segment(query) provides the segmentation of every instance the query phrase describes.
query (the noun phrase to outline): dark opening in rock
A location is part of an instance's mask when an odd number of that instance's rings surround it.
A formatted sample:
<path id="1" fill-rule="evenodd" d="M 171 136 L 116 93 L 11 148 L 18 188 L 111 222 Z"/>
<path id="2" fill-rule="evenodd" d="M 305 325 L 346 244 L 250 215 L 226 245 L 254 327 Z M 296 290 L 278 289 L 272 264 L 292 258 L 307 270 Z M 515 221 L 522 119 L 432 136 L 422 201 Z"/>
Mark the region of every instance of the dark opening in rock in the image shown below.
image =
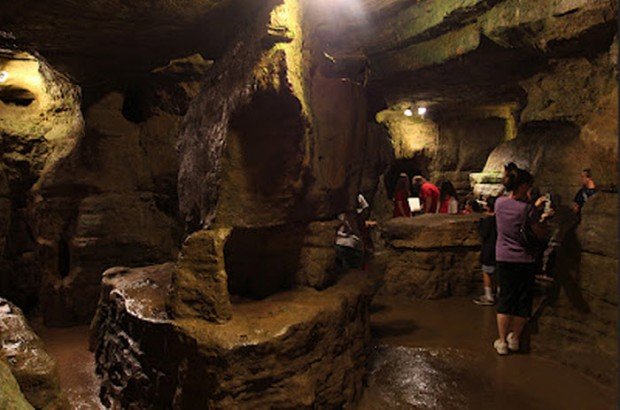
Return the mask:
<path id="1" fill-rule="evenodd" d="M 428 178 L 429 176 L 429 166 L 431 162 L 431 158 L 422 153 L 416 153 L 413 158 L 406 158 L 397 160 L 390 168 L 385 177 L 384 181 L 386 186 L 386 190 L 390 198 L 393 198 L 396 185 L 398 178 L 401 173 L 406 173 L 410 179 L 417 175 L 422 175 Z"/>
<path id="2" fill-rule="evenodd" d="M 9 87 L 0 87 L 0 99 L 3 103 L 13 105 L 22 106 L 26 107 L 33 103 L 36 99 L 34 94 L 28 90 L 20 88 L 8 86 Z"/>
<path id="3" fill-rule="evenodd" d="M 294 284 L 295 274 L 299 269 L 300 252 L 303 244 L 304 232 L 303 227 L 293 226 L 276 227 L 252 229 L 238 228 L 233 230 L 224 249 L 226 270 L 228 277 L 228 286 L 230 294 L 254 299 L 261 299 L 278 292 L 291 288 Z"/>
<path id="4" fill-rule="evenodd" d="M 64 238 L 60 238 L 58 245 L 58 273 L 61 278 L 65 278 L 69 275 L 70 271 L 70 251 L 69 246 L 67 242 Z"/>

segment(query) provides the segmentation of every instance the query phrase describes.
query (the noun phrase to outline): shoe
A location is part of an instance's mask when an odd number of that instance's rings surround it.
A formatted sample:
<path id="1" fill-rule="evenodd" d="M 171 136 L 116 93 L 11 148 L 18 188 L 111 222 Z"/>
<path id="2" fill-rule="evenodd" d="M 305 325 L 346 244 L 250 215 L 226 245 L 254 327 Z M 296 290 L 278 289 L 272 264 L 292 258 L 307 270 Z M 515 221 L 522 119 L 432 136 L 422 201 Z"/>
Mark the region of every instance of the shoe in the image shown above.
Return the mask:
<path id="1" fill-rule="evenodd" d="M 506 340 L 507 342 L 508 349 L 513 352 L 518 352 L 520 349 L 519 344 L 519 340 L 515 338 L 513 332 L 510 332 L 507 336 Z"/>
<path id="2" fill-rule="evenodd" d="M 491 298 L 486 297 L 485 295 L 481 295 L 481 296 L 473 300 L 474 303 L 481 306 L 492 306 L 495 304 L 495 300 Z"/>
<path id="3" fill-rule="evenodd" d="M 493 344 L 493 346 L 498 354 L 501 355 L 505 355 L 509 354 L 508 344 L 504 341 L 497 339 Z"/>

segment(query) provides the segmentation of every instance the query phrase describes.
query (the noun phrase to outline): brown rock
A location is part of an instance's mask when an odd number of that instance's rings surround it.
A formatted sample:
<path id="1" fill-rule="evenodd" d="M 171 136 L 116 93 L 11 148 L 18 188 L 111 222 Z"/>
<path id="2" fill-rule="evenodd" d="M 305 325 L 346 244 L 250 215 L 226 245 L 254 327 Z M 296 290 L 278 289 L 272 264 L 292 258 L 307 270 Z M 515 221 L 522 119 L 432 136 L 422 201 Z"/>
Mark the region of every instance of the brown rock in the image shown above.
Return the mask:
<path id="1" fill-rule="evenodd" d="M 0 299 L 0 363 L 3 359 L 8 363 L 15 378 L 19 384 L 26 398 L 35 408 L 44 409 L 68 409 L 69 405 L 60 389 L 58 372 L 55 360 L 45 351 L 41 339 L 33 332 L 19 308 L 4 299 Z"/>
<path id="2" fill-rule="evenodd" d="M 399 250 L 429 250 L 454 247 L 469 248 L 475 248 L 480 246 L 480 240 L 477 230 L 477 221 L 483 216 L 479 215 L 458 215 L 429 214 L 410 218 L 394 218 L 383 225 L 383 233 L 389 242 L 391 246 Z"/>
<path id="3" fill-rule="evenodd" d="M 476 224 L 482 215 L 446 215 L 435 214 L 418 216 L 413 218 L 394 218 L 383 225 L 383 234 L 390 248 L 391 255 L 387 260 L 385 276 L 385 289 L 391 294 L 405 295 L 416 298 L 431 299 L 452 296 L 464 296 L 471 293 L 479 280 L 480 265 L 479 260 L 480 240 Z"/>
<path id="4" fill-rule="evenodd" d="M 480 278 L 479 251 L 439 251 L 432 252 L 406 251 L 396 255 L 388 261 L 385 276 L 385 288 L 390 294 L 399 295 L 405 295 L 412 298 L 427 299 L 434 299 L 452 296 L 466 296 L 475 290 L 476 285 Z"/>
<path id="5" fill-rule="evenodd" d="M 588 200 L 582 210 L 582 221 L 577 230 L 581 251 L 604 256 L 616 259 L 618 258 L 618 232 L 614 229 L 609 229 L 617 224 L 618 210 L 618 195 L 604 192 L 599 192 Z"/>
<path id="6" fill-rule="evenodd" d="M 3 360 L 0 360 L 0 408 L 15 410 L 30 410 L 34 408 L 31 405 L 24 397 L 17 382 L 13 376 L 9 367 Z"/>
<path id="7" fill-rule="evenodd" d="M 327 222 L 316 222 L 312 223 L 307 226 L 302 249 L 300 255 L 300 269 L 297 273 L 295 282 L 299 285 L 311 286 L 317 289 L 323 289 L 335 281 L 337 272 L 336 263 L 335 243 L 336 233 L 339 226 L 339 221 L 331 221 Z"/>
<path id="8" fill-rule="evenodd" d="M 224 247 L 231 231 L 230 229 L 200 230 L 187 238 L 183 246 L 178 264 L 178 270 L 173 276 L 172 283 L 173 289 L 169 306 L 174 318 L 191 318 L 220 323 L 230 320 L 232 314 L 227 282 L 227 275 L 225 270 Z"/>
<path id="9" fill-rule="evenodd" d="M 232 319 L 223 325 L 195 319 L 171 320 L 162 315 L 167 290 L 175 268 L 165 265 L 131 270 L 119 269 L 105 274 L 102 295 L 95 325 L 97 367 L 102 376 L 102 400 L 108 406 L 147 408 L 161 406 L 183 409 L 247 407 L 330 408 L 352 405 L 361 395 L 365 370 L 365 361 L 370 339 L 368 316 L 369 290 L 367 276 L 356 273 L 349 274 L 332 287 L 320 292 L 310 288 L 287 291 L 260 301 L 245 302 L 232 307 Z"/>

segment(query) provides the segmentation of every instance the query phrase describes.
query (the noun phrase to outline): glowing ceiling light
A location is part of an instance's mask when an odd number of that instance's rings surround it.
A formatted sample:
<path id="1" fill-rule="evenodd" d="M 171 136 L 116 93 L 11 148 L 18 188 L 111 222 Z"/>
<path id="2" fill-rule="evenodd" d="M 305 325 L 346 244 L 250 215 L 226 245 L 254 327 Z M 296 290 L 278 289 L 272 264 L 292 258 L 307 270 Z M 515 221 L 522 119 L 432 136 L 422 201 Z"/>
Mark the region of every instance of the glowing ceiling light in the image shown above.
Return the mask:
<path id="1" fill-rule="evenodd" d="M 403 113 L 404 113 L 405 116 L 409 117 L 413 116 L 413 111 L 410 109 L 405 109 Z"/>
<path id="2" fill-rule="evenodd" d="M 425 107 L 419 107 L 417 111 L 420 116 L 424 116 L 427 112 L 427 108 Z"/>
<path id="3" fill-rule="evenodd" d="M 0 71 L 0 83 L 4 83 L 9 77 L 9 73 L 6 71 Z"/>

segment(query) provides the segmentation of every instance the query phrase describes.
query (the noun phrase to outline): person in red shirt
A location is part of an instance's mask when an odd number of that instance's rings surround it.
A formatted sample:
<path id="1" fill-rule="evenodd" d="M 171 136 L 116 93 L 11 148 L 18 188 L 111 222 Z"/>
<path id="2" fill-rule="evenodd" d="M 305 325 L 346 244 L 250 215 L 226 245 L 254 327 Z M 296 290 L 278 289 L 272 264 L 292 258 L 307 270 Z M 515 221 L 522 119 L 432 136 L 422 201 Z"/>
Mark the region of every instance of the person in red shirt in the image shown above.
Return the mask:
<path id="1" fill-rule="evenodd" d="M 411 217 L 411 211 L 408 202 L 408 198 L 410 194 L 409 185 L 409 177 L 405 174 L 400 174 L 395 190 L 394 199 L 394 206 L 393 217 Z"/>
<path id="2" fill-rule="evenodd" d="M 438 208 L 440 193 L 439 189 L 433 184 L 429 182 L 422 176 L 417 175 L 413 179 L 413 183 L 419 187 L 420 193 L 420 199 L 424 213 L 436 213 Z"/>

